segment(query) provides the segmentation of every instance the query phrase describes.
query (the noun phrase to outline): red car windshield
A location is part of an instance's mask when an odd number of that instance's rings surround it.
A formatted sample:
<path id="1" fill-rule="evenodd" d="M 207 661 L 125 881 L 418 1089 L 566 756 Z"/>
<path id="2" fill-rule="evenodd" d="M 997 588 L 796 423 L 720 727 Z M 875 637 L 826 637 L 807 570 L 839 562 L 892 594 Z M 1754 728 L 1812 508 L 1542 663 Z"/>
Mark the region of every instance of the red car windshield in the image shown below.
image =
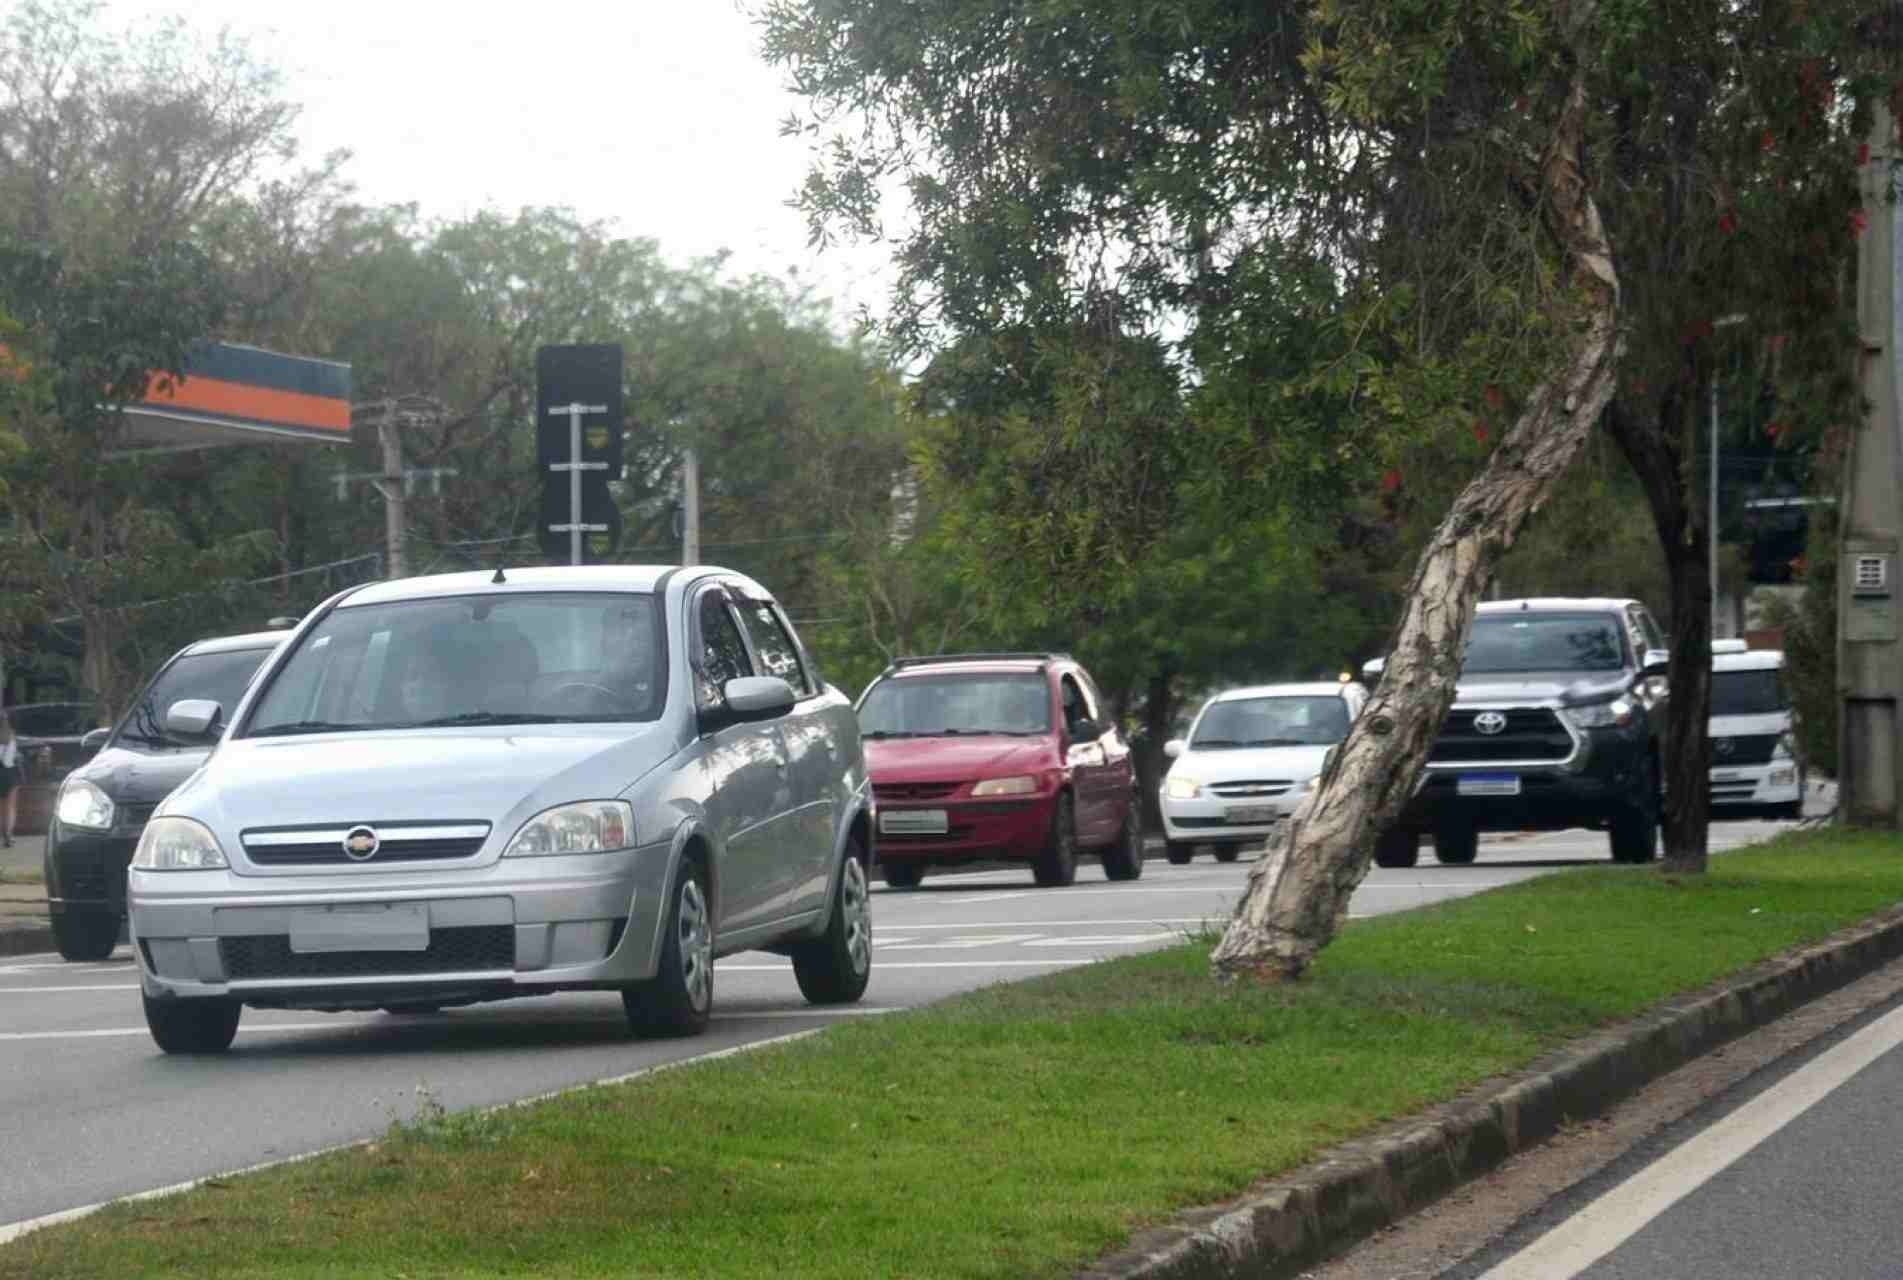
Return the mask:
<path id="1" fill-rule="evenodd" d="M 1040 735 L 1050 731 L 1050 698 L 1043 674 L 998 672 L 896 677 L 877 682 L 867 693 L 858 711 L 863 736 L 870 738 L 955 735 Z"/>

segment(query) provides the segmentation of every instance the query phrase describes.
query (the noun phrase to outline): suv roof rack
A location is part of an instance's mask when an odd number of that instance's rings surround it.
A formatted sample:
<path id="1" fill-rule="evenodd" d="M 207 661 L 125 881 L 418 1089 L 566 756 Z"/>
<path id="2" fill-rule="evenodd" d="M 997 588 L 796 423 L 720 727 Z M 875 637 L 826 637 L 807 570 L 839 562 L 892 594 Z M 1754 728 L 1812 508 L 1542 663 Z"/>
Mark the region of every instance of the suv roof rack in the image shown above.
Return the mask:
<path id="1" fill-rule="evenodd" d="M 887 670 L 895 670 L 910 666 L 929 665 L 951 663 L 1008 660 L 1026 660 L 1047 662 L 1072 660 L 1069 654 L 1056 652 L 1005 651 L 981 651 L 954 654 L 907 656 L 893 659 Z"/>

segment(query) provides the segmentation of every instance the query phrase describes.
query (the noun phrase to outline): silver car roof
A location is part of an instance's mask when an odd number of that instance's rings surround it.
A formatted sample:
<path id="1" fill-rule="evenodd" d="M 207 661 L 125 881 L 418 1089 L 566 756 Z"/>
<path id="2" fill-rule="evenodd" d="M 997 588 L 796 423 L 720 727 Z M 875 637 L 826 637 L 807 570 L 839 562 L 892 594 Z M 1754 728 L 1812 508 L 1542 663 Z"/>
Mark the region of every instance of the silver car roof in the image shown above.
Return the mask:
<path id="1" fill-rule="evenodd" d="M 392 580 L 371 584 L 351 592 L 339 602 L 339 608 L 466 595 L 560 591 L 634 592 L 653 593 L 670 573 L 681 573 L 683 582 L 716 576 L 737 582 L 741 587 L 768 599 L 772 594 L 744 575 L 714 565 L 661 565 L 545 566 L 501 569 L 502 582 L 497 583 L 495 570 L 469 571 Z"/>

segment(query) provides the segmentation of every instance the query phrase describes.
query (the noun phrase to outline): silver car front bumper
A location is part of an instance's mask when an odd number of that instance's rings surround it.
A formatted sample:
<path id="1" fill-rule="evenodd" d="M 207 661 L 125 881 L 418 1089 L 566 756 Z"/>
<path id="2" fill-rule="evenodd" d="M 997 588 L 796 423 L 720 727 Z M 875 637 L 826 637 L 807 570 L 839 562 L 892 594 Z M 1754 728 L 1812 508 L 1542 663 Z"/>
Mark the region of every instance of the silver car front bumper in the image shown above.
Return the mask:
<path id="1" fill-rule="evenodd" d="M 373 1007 L 407 998 L 496 998 L 574 988 L 621 986 L 653 976 L 670 846 L 664 843 L 616 853 L 502 859 L 484 867 L 375 875 L 241 876 L 228 871 L 128 872 L 128 915 L 145 994 L 154 997 L 236 997 L 249 1003 L 309 1008 Z"/>

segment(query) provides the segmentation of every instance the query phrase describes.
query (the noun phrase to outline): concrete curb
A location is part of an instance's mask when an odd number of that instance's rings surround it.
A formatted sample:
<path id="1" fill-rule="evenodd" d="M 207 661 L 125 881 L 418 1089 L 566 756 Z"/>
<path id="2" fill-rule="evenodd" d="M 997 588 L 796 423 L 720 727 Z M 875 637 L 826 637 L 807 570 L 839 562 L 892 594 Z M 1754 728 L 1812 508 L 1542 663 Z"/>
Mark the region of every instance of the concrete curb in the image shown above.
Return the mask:
<path id="1" fill-rule="evenodd" d="M 1903 955 L 1903 906 L 1837 933 L 1825 942 L 1787 954 L 1551 1054 L 1517 1076 L 1488 1082 L 1454 1101 L 1335 1149 L 1313 1164 L 1263 1184 L 1228 1204 L 1195 1209 L 1133 1238 L 1129 1247 L 1076 1274 L 1076 1280 L 1237 1280 L 1241 1277 L 1291 1278 L 1554 1135 L 1567 1124 L 1596 1116 L 1648 1083 L 1691 1060 Z"/>
<path id="2" fill-rule="evenodd" d="M 14 956 L 54 950 L 54 941 L 50 926 L 32 926 L 0 928 L 0 956 Z"/>

